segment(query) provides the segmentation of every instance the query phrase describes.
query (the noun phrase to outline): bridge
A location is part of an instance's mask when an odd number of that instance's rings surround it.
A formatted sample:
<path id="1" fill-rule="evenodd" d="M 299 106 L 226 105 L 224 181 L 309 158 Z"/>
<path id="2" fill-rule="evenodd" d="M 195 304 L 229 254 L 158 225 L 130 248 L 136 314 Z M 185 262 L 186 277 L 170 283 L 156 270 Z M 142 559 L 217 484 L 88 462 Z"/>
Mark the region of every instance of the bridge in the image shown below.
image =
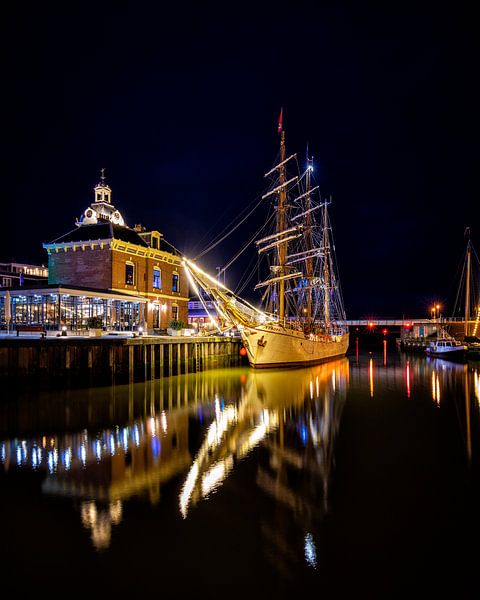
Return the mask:
<path id="1" fill-rule="evenodd" d="M 405 319 L 407 318 L 397 319 L 390 319 L 376 318 L 353 320 L 347 320 L 346 323 L 350 327 L 354 326 L 360 327 L 384 327 L 388 326 L 393 327 L 412 327 L 422 325 L 426 326 L 429 325 L 447 325 L 455 323 L 458 324 L 464 324 L 464 318 L 449 318 L 443 317 L 437 319 L 417 318 Z M 477 321 L 472 319 L 468 323 L 474 323 Z"/>

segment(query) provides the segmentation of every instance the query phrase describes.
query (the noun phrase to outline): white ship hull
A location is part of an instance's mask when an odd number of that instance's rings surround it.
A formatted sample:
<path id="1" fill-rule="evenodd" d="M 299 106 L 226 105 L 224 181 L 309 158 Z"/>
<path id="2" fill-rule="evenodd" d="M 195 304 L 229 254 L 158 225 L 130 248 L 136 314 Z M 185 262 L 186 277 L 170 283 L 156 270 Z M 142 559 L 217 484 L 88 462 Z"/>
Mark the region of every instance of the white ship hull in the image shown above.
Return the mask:
<path id="1" fill-rule="evenodd" d="M 307 335 L 300 331 L 284 328 L 276 324 L 260 326 L 255 328 L 246 327 L 242 331 L 242 337 L 247 353 L 250 365 L 256 368 L 281 367 L 291 367 L 307 365 L 318 363 L 344 356 L 348 348 L 349 340 L 348 334 L 330 336 L 312 335 Z"/>

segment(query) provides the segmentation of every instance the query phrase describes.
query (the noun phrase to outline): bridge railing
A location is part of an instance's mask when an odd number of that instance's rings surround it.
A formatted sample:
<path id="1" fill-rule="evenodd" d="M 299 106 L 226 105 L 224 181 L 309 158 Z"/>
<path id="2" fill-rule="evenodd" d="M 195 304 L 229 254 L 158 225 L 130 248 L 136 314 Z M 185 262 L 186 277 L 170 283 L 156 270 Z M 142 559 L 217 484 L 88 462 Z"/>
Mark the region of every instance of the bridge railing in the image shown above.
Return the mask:
<path id="1" fill-rule="evenodd" d="M 451 323 L 459 323 L 464 322 L 464 318 L 460 317 L 442 317 L 437 319 L 418 318 L 406 319 L 368 319 L 348 320 L 344 323 L 349 326 L 362 326 L 366 327 L 373 326 L 394 326 L 399 327 L 411 325 L 411 326 L 418 325 L 443 325 Z M 470 319 L 471 322 L 474 322 L 474 319 Z"/>

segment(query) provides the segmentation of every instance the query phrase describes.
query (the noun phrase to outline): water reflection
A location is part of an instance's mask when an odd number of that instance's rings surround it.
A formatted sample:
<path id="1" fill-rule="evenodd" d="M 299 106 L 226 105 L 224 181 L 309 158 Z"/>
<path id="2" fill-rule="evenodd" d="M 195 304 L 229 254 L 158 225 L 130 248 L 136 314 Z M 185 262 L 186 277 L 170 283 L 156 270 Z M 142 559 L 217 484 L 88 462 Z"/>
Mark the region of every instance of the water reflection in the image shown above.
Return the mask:
<path id="1" fill-rule="evenodd" d="M 358 353 L 358 339 L 352 357 L 307 369 L 270 371 L 243 369 L 212 371 L 133 385 L 6 399 L 0 406 L 0 460 L 5 473 L 36 474 L 42 493 L 71 499 L 79 528 L 90 537 L 93 548 L 104 551 L 113 546 L 119 526 L 131 517 L 127 507 L 133 497 L 167 514 L 170 521 L 185 527 L 205 516 L 204 507 L 219 506 L 233 486 L 245 488 L 245 496 L 256 500 L 257 539 L 272 567 L 285 579 L 292 578 L 299 565 L 313 573 L 319 570 L 324 549 L 319 536 L 321 523 L 330 509 L 335 445 L 348 392 L 349 402 L 380 407 L 397 401 L 410 409 L 422 402 L 422 414 L 430 414 L 432 419 L 453 418 L 463 437 L 466 462 L 474 459 L 480 419 L 480 364 L 465 364 L 389 352 L 386 343 L 373 353 Z"/>
<path id="2" fill-rule="evenodd" d="M 311 514 L 317 511 L 318 498 L 307 498 L 298 485 L 290 487 L 288 474 L 292 469 L 317 485 L 321 498 L 321 505 L 326 506 L 334 440 L 346 394 L 349 373 L 348 360 L 344 359 L 309 369 L 286 371 L 253 371 L 249 369 L 199 373 L 193 375 L 97 391 L 96 397 L 82 391 L 71 391 L 62 398 L 50 399 L 45 410 L 55 415 L 54 422 L 62 425 L 63 433 L 52 433 L 47 419 L 43 422 L 45 430 L 29 436 L 25 431 L 34 420 L 38 407 L 20 399 L 17 426 L 18 436 L 0 442 L 0 457 L 5 471 L 28 469 L 45 473 L 41 488 L 44 493 L 79 498 L 81 523 L 90 531 L 93 544 L 97 549 L 106 549 L 110 543 L 113 525 L 121 523 L 124 502 L 133 496 L 144 496 L 154 505 L 160 501 L 162 485 L 180 476 L 179 511 L 185 519 L 195 505 L 216 493 L 238 464 L 260 444 L 267 451 L 268 459 L 258 467 L 257 484 L 266 494 L 289 507 L 294 513 Z M 104 418 L 128 418 L 100 429 L 94 426 Z M 312 564 L 314 553 L 313 537 L 304 556 Z M 12 411 L 6 411 L 8 426 L 12 427 Z M 68 429 L 72 424 L 81 425 L 75 432 Z"/>
<path id="3" fill-rule="evenodd" d="M 406 361 L 405 373 L 406 379 L 406 387 L 407 397 L 410 398 L 411 392 L 411 382 L 410 367 L 410 363 L 408 359 Z"/>
<path id="4" fill-rule="evenodd" d="M 390 350 L 387 354 L 385 340 L 382 348 L 383 352 L 379 351 L 358 356 L 358 339 L 355 348 L 355 359 L 350 361 L 350 389 L 365 390 L 371 398 L 381 398 L 383 402 L 391 392 L 397 393 L 402 389 L 407 399 L 423 401 L 427 395 L 433 406 L 440 410 L 444 405 L 447 412 L 454 410 L 456 415 L 455 419 L 460 429 L 460 433 L 464 439 L 464 445 L 467 459 L 471 461 L 474 450 L 474 437 L 478 432 L 480 420 L 480 365 L 478 361 L 466 363 L 451 361 L 439 358 L 404 354 Z"/>
<path id="5" fill-rule="evenodd" d="M 166 593 L 194 593 L 211 578 L 223 597 L 238 588 L 263 597 L 290 597 L 303 593 L 310 584 L 330 598 L 347 571 L 356 585 L 363 573 L 388 573 L 392 582 L 399 571 L 388 571 L 395 562 L 401 569 L 424 564 L 425 557 L 449 556 L 462 545 L 448 535 L 450 530 L 472 532 L 466 519 L 445 524 L 449 517 L 463 512 L 471 516 L 468 483 L 478 471 L 480 428 L 480 363 L 459 364 L 435 358 L 402 354 L 381 342 L 365 351 L 358 341 L 350 358 L 307 369 L 279 371 L 223 370 L 117 387 L 4 397 L 0 406 L 0 476 L 2 495 L 4 564 L 29 570 L 31 582 L 50 575 L 51 557 L 55 556 L 57 572 L 65 572 L 69 582 L 78 578 L 78 564 L 89 583 L 104 581 L 109 590 L 140 593 L 145 573 L 158 573 Z M 28 562 L 24 548 L 38 559 Z M 158 591 L 158 578 L 148 578 Z"/>
<path id="6" fill-rule="evenodd" d="M 253 448 L 262 443 L 269 453 L 269 469 L 259 467 L 257 483 L 266 492 L 295 509 L 299 503 L 298 490 L 289 489 L 280 475 L 285 464 L 302 472 L 308 465 L 311 469 L 309 448 L 312 448 L 317 460 L 316 472 L 322 480 L 322 489 L 326 488 L 331 455 L 330 448 L 332 439 L 337 431 L 348 379 L 348 360 L 343 360 L 307 370 L 264 372 L 250 371 L 238 402 L 221 406 L 216 398 L 215 405 L 215 416 L 206 433 L 202 444 L 191 466 L 179 497 L 180 508 L 183 518 L 187 516 L 188 508 L 217 489 L 236 464 L 248 455 Z"/>

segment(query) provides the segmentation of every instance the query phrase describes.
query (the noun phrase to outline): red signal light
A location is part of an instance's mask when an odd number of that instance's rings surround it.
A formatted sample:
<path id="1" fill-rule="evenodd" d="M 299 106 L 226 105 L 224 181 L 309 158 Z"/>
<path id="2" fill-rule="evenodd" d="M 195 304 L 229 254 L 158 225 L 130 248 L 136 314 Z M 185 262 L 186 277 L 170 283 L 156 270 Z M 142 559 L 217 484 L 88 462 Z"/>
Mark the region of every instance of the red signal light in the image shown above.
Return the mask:
<path id="1" fill-rule="evenodd" d="M 245 347 L 242 346 L 239 351 L 239 353 L 241 356 L 245 356 L 247 355 L 247 351 Z"/>
<path id="2" fill-rule="evenodd" d="M 383 335 L 385 335 L 389 332 L 388 331 L 387 329 L 383 329 Z"/>

